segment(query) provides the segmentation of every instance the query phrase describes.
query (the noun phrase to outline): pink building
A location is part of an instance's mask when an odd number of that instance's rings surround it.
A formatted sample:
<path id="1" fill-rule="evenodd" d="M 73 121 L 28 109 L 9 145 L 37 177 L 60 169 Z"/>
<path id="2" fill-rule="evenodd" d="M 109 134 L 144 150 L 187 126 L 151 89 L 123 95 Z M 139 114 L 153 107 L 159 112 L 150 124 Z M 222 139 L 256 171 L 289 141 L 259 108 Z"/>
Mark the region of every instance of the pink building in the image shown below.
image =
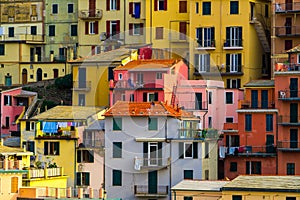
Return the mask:
<path id="1" fill-rule="evenodd" d="M 12 135 L 16 136 L 20 135 L 18 123 L 18 119 L 22 117 L 25 113 L 30 104 L 32 103 L 37 96 L 36 92 L 25 91 L 20 87 L 16 88 L 7 90 L 1 92 L 1 136 L 3 137 Z"/>
<path id="2" fill-rule="evenodd" d="M 136 60 L 130 62 L 123 66 L 120 66 L 114 69 L 114 80 L 110 80 L 110 105 L 112 106 L 115 102 L 119 100 L 124 101 L 145 102 L 154 101 L 165 101 L 165 93 L 172 94 L 173 87 L 179 80 L 188 78 L 188 68 L 186 64 L 182 61 L 172 60 Z"/>

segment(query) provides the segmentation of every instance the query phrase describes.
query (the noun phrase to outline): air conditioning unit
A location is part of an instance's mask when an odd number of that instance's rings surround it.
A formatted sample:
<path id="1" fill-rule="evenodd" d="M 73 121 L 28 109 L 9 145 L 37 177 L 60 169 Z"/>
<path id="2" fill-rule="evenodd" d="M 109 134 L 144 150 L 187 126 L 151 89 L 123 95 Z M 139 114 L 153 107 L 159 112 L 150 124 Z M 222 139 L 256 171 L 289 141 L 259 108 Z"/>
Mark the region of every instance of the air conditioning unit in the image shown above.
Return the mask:
<path id="1" fill-rule="evenodd" d="M 14 22 L 14 18 L 8 18 L 9 23 L 10 22 Z"/>
<path id="2" fill-rule="evenodd" d="M 31 19 L 31 21 L 37 21 L 37 16 L 32 16 Z"/>

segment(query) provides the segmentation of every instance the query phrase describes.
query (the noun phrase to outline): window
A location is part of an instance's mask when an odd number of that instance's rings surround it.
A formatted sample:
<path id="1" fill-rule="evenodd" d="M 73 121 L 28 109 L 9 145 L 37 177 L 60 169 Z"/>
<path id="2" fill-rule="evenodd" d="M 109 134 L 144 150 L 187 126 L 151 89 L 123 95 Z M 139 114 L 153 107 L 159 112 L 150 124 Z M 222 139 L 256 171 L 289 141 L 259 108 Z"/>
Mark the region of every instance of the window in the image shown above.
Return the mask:
<path id="1" fill-rule="evenodd" d="M 233 88 L 231 89 L 238 88 L 236 89 L 240 88 L 241 84 L 241 79 L 227 79 L 227 87 L 225 88 L 229 89 Z"/>
<path id="2" fill-rule="evenodd" d="M 295 175 L 295 163 L 287 163 L 287 175 Z"/>
<path id="3" fill-rule="evenodd" d="M 266 114 L 266 131 L 273 131 L 273 114 Z"/>
<path id="4" fill-rule="evenodd" d="M 73 13 L 74 11 L 74 4 L 68 4 L 68 13 Z"/>
<path id="5" fill-rule="evenodd" d="M 18 177 L 11 177 L 11 193 L 18 193 Z"/>
<path id="6" fill-rule="evenodd" d="M 77 179 L 76 185 L 79 186 L 89 186 L 90 184 L 90 172 L 77 172 L 76 175 L 76 181 Z"/>
<path id="7" fill-rule="evenodd" d="M 194 65 L 196 72 L 209 72 L 210 70 L 210 54 L 195 54 L 195 65 Z"/>
<path id="8" fill-rule="evenodd" d="M 286 200 L 296 200 L 296 197 L 286 197 Z"/>
<path id="9" fill-rule="evenodd" d="M 289 50 L 293 48 L 293 41 L 291 40 L 285 40 L 285 50 Z"/>
<path id="10" fill-rule="evenodd" d="M 77 25 L 71 25 L 71 36 L 77 36 Z"/>
<path id="11" fill-rule="evenodd" d="M 261 162 L 259 161 L 246 161 L 246 174 L 261 174 Z"/>
<path id="12" fill-rule="evenodd" d="M 240 195 L 232 195 L 232 200 L 242 200 L 242 196 Z"/>
<path id="13" fill-rule="evenodd" d="M 179 1 L 179 13 L 187 13 L 187 1 Z"/>
<path id="14" fill-rule="evenodd" d="M 10 125 L 10 117 L 6 116 L 5 119 L 5 126 L 7 129 Z"/>
<path id="15" fill-rule="evenodd" d="M 123 75 L 124 74 L 120 73 L 118 75 L 118 80 L 122 80 L 123 79 Z"/>
<path id="16" fill-rule="evenodd" d="M 212 104 L 212 91 L 209 91 L 208 94 L 208 104 Z"/>
<path id="17" fill-rule="evenodd" d="M 204 180 L 209 180 L 209 170 L 205 170 L 205 173 Z"/>
<path id="18" fill-rule="evenodd" d="M 143 28 L 144 24 L 142 23 L 137 23 L 139 24 L 135 23 L 130 23 L 129 26 L 129 35 L 143 35 Z"/>
<path id="19" fill-rule="evenodd" d="M 193 170 L 184 170 L 184 179 L 193 179 Z"/>
<path id="20" fill-rule="evenodd" d="M 156 27 L 156 39 L 163 39 L 163 27 Z"/>
<path id="21" fill-rule="evenodd" d="M 156 79 L 162 79 L 162 72 L 157 72 L 156 75 Z"/>
<path id="22" fill-rule="evenodd" d="M 199 12 L 199 2 L 196 2 L 195 5 L 195 13 L 198 14 Z"/>
<path id="23" fill-rule="evenodd" d="M 154 9 L 157 10 L 167 10 L 167 0 L 155 0 L 155 2 Z"/>
<path id="24" fill-rule="evenodd" d="M 225 47 L 242 47 L 242 27 L 226 27 L 226 40 L 224 46 Z"/>
<path id="25" fill-rule="evenodd" d="M 122 186 L 122 171 L 120 170 L 113 170 L 112 173 L 113 173 L 112 176 L 113 174 L 112 179 L 112 185 L 115 186 Z"/>
<path id="26" fill-rule="evenodd" d="M 230 14 L 239 14 L 239 2 L 237 1 L 230 1 Z"/>
<path id="27" fill-rule="evenodd" d="M 134 94 L 130 94 L 130 102 L 134 102 Z"/>
<path id="28" fill-rule="evenodd" d="M 78 105 L 81 106 L 85 106 L 85 94 L 79 94 L 78 97 Z"/>
<path id="29" fill-rule="evenodd" d="M 148 121 L 148 130 L 158 130 L 158 119 L 156 118 L 150 118 L 149 116 Z"/>
<path id="30" fill-rule="evenodd" d="M 14 37 L 14 27 L 9 27 L 8 30 L 8 37 Z"/>
<path id="31" fill-rule="evenodd" d="M 91 22 L 89 22 L 89 34 L 95 34 L 95 22 L 93 21 Z"/>
<path id="32" fill-rule="evenodd" d="M 0 44 L 0 55 L 5 55 L 5 45 L 4 44 Z"/>
<path id="33" fill-rule="evenodd" d="M 140 17 L 141 11 L 141 3 L 139 2 L 129 2 L 129 14 L 133 15 L 131 16 L 137 19 L 141 18 Z"/>
<path id="34" fill-rule="evenodd" d="M 205 153 L 204 158 L 209 158 L 209 143 L 207 142 L 204 143 L 205 147 L 205 150 L 204 155 Z"/>
<path id="35" fill-rule="evenodd" d="M 226 104 L 233 104 L 233 92 L 226 92 Z"/>
<path id="36" fill-rule="evenodd" d="M 113 129 L 114 131 L 118 131 L 122 130 L 122 118 L 113 118 Z"/>
<path id="37" fill-rule="evenodd" d="M 245 117 L 245 131 L 251 131 L 252 129 L 252 115 L 250 114 L 246 114 Z"/>
<path id="38" fill-rule="evenodd" d="M 189 196 L 184 196 L 184 200 L 193 200 L 193 197 Z"/>
<path id="39" fill-rule="evenodd" d="M 207 27 L 205 28 L 196 28 L 196 34 L 197 42 L 199 47 L 215 47 L 215 37 L 214 39 L 215 33 L 215 28 L 213 27 Z"/>
<path id="40" fill-rule="evenodd" d="M 189 142 L 185 143 L 181 142 L 179 144 L 179 157 L 180 159 L 187 158 L 192 158 L 197 159 L 198 157 L 198 143 L 196 142 L 191 143 Z"/>
<path id="41" fill-rule="evenodd" d="M 226 123 L 233 123 L 234 119 L 233 117 L 226 117 Z"/>
<path id="42" fill-rule="evenodd" d="M 58 12 L 58 4 L 52 4 L 52 14 L 57 14 Z"/>
<path id="43" fill-rule="evenodd" d="M 113 158 L 122 158 L 122 142 L 113 142 Z"/>
<path id="44" fill-rule="evenodd" d="M 212 117 L 210 115 L 208 118 L 208 128 L 212 128 Z"/>
<path id="45" fill-rule="evenodd" d="M 237 172 L 237 162 L 230 162 L 230 172 Z"/>
<path id="46" fill-rule="evenodd" d="M 27 141 L 22 143 L 23 147 L 25 146 L 26 150 L 34 153 L 35 151 L 35 142 L 33 141 Z"/>
<path id="47" fill-rule="evenodd" d="M 211 2 L 203 2 L 202 4 L 203 8 L 202 13 L 204 15 L 211 15 Z"/>
<path id="48" fill-rule="evenodd" d="M 59 142 L 44 142 L 44 155 L 59 155 Z"/>
<path id="49" fill-rule="evenodd" d="M 37 26 L 32 26 L 30 27 L 31 29 L 31 35 L 37 35 Z"/>
<path id="50" fill-rule="evenodd" d="M 297 63 L 300 64 L 300 54 L 297 54 Z"/>
<path id="51" fill-rule="evenodd" d="M 265 17 L 268 18 L 269 16 L 269 7 L 266 3 L 265 5 Z"/>
<path id="52" fill-rule="evenodd" d="M 92 150 L 79 150 L 81 149 L 77 150 L 77 162 L 80 163 L 94 163 L 94 151 Z"/>
<path id="53" fill-rule="evenodd" d="M 49 36 L 55 36 L 55 25 L 49 25 Z"/>
<path id="54" fill-rule="evenodd" d="M 185 143 L 184 146 L 184 153 L 185 151 L 184 157 L 187 158 L 192 158 L 193 156 L 193 154 L 192 143 Z"/>
<path id="55" fill-rule="evenodd" d="M 238 54 L 226 54 L 226 72 L 234 73 L 239 72 L 241 72 L 241 55 L 240 53 Z"/>
<path id="56" fill-rule="evenodd" d="M 117 0 L 109 0 L 110 2 L 110 9 L 108 10 L 117 10 Z"/>
<path id="57" fill-rule="evenodd" d="M 113 39 L 117 39 L 119 38 L 120 28 L 120 20 L 115 20 L 117 21 L 106 21 L 106 30 L 107 38 L 109 37 L 113 37 Z"/>
<path id="58" fill-rule="evenodd" d="M 4 105 L 7 106 L 11 106 L 12 104 L 12 96 L 10 95 L 4 95 Z"/>

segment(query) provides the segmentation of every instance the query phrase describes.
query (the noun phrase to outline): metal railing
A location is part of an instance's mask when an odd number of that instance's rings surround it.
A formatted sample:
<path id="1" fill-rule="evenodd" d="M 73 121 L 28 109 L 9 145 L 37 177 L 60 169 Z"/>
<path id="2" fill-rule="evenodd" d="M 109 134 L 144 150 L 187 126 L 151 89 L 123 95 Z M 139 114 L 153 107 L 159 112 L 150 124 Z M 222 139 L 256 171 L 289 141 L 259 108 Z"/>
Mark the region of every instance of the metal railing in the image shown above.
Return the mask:
<path id="1" fill-rule="evenodd" d="M 168 158 L 160 158 L 156 157 L 158 158 L 134 158 L 134 164 L 136 169 L 139 169 L 139 167 L 161 167 L 166 166 L 170 163 L 167 162 L 169 161 Z"/>
<path id="2" fill-rule="evenodd" d="M 91 147 L 104 148 L 104 139 L 83 139 L 83 143 L 84 147 Z"/>
<path id="3" fill-rule="evenodd" d="M 239 48 L 243 47 L 243 40 L 241 39 L 226 39 L 224 42 L 223 48 L 225 49 L 229 48 L 231 49 L 235 48 Z"/>
<path id="4" fill-rule="evenodd" d="M 226 149 L 225 153 L 228 155 L 237 155 L 248 154 L 246 155 L 257 154 L 255 155 L 270 153 L 276 153 L 276 147 L 273 145 L 266 145 L 262 146 L 248 146 L 230 147 L 226 147 Z"/>
<path id="5" fill-rule="evenodd" d="M 300 26 L 276 26 L 275 29 L 275 34 L 277 37 L 284 36 L 282 37 L 291 36 L 299 36 L 300 34 Z"/>
<path id="6" fill-rule="evenodd" d="M 242 66 L 241 65 L 237 66 L 226 65 L 226 73 L 241 73 L 242 71 Z"/>
<path id="7" fill-rule="evenodd" d="M 80 10 L 78 13 L 78 17 L 84 19 L 101 19 L 103 15 L 103 11 L 100 9 L 95 9 L 93 10 Z"/>
<path id="8" fill-rule="evenodd" d="M 277 63 L 275 67 L 275 71 L 277 72 L 282 71 L 300 71 L 300 64 L 298 63 Z"/>
<path id="9" fill-rule="evenodd" d="M 202 49 L 209 48 L 216 48 L 216 43 L 214 39 L 206 40 L 201 40 L 197 39 L 197 44 L 198 44 L 196 48 L 199 49 L 204 48 Z"/>
<path id="10" fill-rule="evenodd" d="M 274 5 L 275 9 L 275 13 L 279 13 L 292 12 L 300 12 L 300 2 L 293 2 L 291 3 L 275 3 Z"/>
<path id="11" fill-rule="evenodd" d="M 279 148 L 292 149 L 296 149 L 300 148 L 300 142 L 298 141 L 278 141 L 277 143 L 277 147 Z"/>
<path id="12" fill-rule="evenodd" d="M 156 81 L 157 80 L 153 79 L 153 82 L 136 82 L 130 80 L 130 79 L 128 80 L 110 81 L 110 86 L 108 87 L 118 89 L 116 88 L 129 89 L 146 88 L 163 88 L 163 84 L 156 83 Z"/>
<path id="13" fill-rule="evenodd" d="M 204 136 L 202 134 L 202 130 L 198 129 L 199 130 L 191 129 L 179 129 L 178 132 L 179 133 L 178 136 L 180 138 L 186 138 L 184 139 L 190 138 L 194 139 L 199 138 L 204 138 Z"/>
<path id="14" fill-rule="evenodd" d="M 283 99 L 296 98 L 300 98 L 300 91 L 296 90 L 282 90 L 278 91 L 278 99 Z"/>
<path id="15" fill-rule="evenodd" d="M 208 109 L 208 105 L 207 101 L 198 101 L 198 102 L 194 100 L 195 101 L 191 100 L 192 101 L 179 100 L 179 106 L 183 108 L 181 109 L 188 110 L 206 110 Z"/>
<path id="16" fill-rule="evenodd" d="M 288 124 L 299 124 L 300 126 L 300 116 L 292 116 L 280 115 L 278 118 L 278 123 L 281 124 L 285 123 Z"/>
<path id="17" fill-rule="evenodd" d="M 73 90 L 90 90 L 91 88 L 91 81 L 73 81 Z"/>
<path id="18" fill-rule="evenodd" d="M 134 193 L 137 194 L 153 194 L 164 195 L 168 195 L 168 186 L 165 186 L 159 185 L 156 187 L 154 187 L 146 185 L 134 185 Z"/>
<path id="19" fill-rule="evenodd" d="M 239 109 L 274 109 L 275 107 L 275 102 L 273 101 L 260 101 L 252 102 L 248 100 L 239 100 Z"/>

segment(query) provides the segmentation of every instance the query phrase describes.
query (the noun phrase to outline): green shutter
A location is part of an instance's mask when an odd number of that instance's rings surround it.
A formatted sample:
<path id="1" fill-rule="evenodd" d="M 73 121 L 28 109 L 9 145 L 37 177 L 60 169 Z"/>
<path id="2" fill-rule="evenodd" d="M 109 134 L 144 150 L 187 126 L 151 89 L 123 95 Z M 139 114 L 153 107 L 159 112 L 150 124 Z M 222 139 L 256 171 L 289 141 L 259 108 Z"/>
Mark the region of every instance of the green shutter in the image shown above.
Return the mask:
<path id="1" fill-rule="evenodd" d="M 113 130 L 122 130 L 122 118 L 113 118 Z"/>
<path id="2" fill-rule="evenodd" d="M 122 142 L 113 142 L 113 158 L 121 158 L 122 156 Z"/>
<path id="3" fill-rule="evenodd" d="M 95 151 L 91 150 L 89 152 L 89 161 L 90 163 L 94 163 L 94 152 Z"/>
<path id="4" fill-rule="evenodd" d="M 81 181 L 81 173 L 79 172 L 76 173 L 76 178 L 77 180 L 76 185 L 80 186 L 82 184 Z"/>
<path id="5" fill-rule="evenodd" d="M 77 150 L 77 162 L 79 163 L 83 162 L 81 160 L 82 151 L 81 150 Z"/>
<path id="6" fill-rule="evenodd" d="M 148 165 L 148 159 L 147 161 L 148 157 L 148 142 L 143 142 L 143 165 L 146 166 Z"/>
<path id="7" fill-rule="evenodd" d="M 121 186 L 122 184 L 122 172 L 119 170 L 113 170 L 113 186 Z"/>
<path id="8" fill-rule="evenodd" d="M 158 165 L 161 166 L 162 164 L 162 142 L 158 142 Z"/>
<path id="9" fill-rule="evenodd" d="M 148 121 L 148 130 L 157 130 L 157 129 L 158 124 L 157 126 L 158 121 L 157 118 L 150 118 L 149 116 Z"/>
<path id="10" fill-rule="evenodd" d="M 84 182 L 85 180 L 84 185 L 89 186 L 90 184 L 90 174 L 91 173 L 87 172 L 85 174 L 85 178 Z"/>

